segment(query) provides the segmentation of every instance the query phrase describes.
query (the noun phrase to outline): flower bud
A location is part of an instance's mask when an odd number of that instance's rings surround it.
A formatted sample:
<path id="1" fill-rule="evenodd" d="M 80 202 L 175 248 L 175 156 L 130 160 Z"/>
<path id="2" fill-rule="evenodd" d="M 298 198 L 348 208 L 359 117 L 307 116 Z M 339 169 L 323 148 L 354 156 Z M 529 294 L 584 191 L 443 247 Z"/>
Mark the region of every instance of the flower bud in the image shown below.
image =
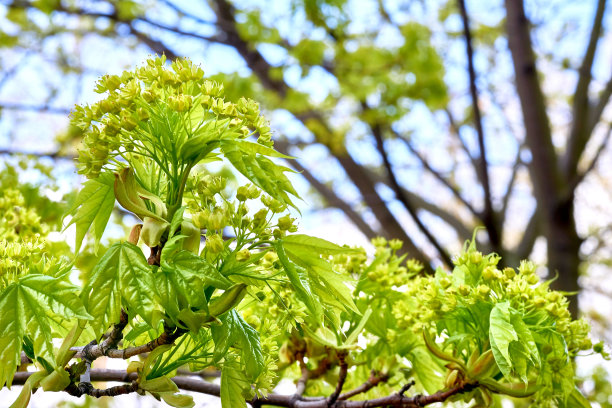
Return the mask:
<path id="1" fill-rule="evenodd" d="M 236 260 L 239 262 L 241 262 L 245 261 L 249 259 L 251 255 L 249 250 L 245 248 L 237 252 L 236 256 Z"/>
<path id="2" fill-rule="evenodd" d="M 220 235 L 218 234 L 212 234 L 214 235 L 207 236 L 205 246 L 207 250 L 211 253 L 216 254 L 221 252 L 224 248 L 224 242 Z"/>

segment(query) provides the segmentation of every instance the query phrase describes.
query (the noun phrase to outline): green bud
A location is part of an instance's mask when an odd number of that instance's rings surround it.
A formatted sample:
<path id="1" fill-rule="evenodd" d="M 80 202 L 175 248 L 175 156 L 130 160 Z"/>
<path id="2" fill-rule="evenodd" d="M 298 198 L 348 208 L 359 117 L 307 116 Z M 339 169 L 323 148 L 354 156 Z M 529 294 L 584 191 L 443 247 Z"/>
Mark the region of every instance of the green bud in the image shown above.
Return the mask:
<path id="1" fill-rule="evenodd" d="M 241 250 L 236 253 L 236 259 L 238 262 L 242 262 L 247 260 L 249 259 L 251 255 L 249 250 L 245 248 Z"/>
<path id="2" fill-rule="evenodd" d="M 207 236 L 205 246 L 207 250 L 211 253 L 216 254 L 221 252 L 224 248 L 224 242 L 220 235 L 218 234 L 212 234 L 214 235 Z"/>
<path id="3" fill-rule="evenodd" d="M 289 230 L 292 226 L 294 219 L 293 219 L 289 217 L 291 216 L 287 215 L 278 219 L 278 226 L 280 230 L 285 231 Z"/>
<path id="4" fill-rule="evenodd" d="M 507 268 L 504 268 L 503 272 L 506 278 L 511 279 L 515 277 L 516 273 L 514 269 L 509 267 L 505 267 Z"/>
<path id="5" fill-rule="evenodd" d="M 236 199 L 242 202 L 246 201 L 249 197 L 248 192 L 248 187 L 246 186 L 240 186 L 237 190 L 237 192 Z"/>
<path id="6" fill-rule="evenodd" d="M 472 264 L 479 264 L 482 260 L 482 253 L 478 251 L 475 251 L 470 253 L 470 257 L 469 259 Z"/>

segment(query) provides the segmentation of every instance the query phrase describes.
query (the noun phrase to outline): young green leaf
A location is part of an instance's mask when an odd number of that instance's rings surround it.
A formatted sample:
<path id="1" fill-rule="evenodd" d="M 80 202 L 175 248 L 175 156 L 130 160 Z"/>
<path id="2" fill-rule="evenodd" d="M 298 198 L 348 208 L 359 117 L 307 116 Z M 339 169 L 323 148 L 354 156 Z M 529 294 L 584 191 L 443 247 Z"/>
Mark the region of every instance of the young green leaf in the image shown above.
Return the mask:
<path id="1" fill-rule="evenodd" d="M 125 242 L 115 244 L 109 248 L 92 271 L 83 289 L 81 296 L 88 310 L 96 319 L 91 323 L 97 335 L 102 334 L 110 324 L 118 322 L 121 310 L 125 306 L 132 313 L 139 314 L 147 323 L 152 324 L 152 314 L 156 304 L 153 294 L 156 286 L 153 280 L 153 274 L 141 250 L 136 245 Z"/>
<path id="2" fill-rule="evenodd" d="M 295 207 L 287 193 L 299 198 L 298 194 L 293 187 L 291 183 L 284 173 L 286 171 L 293 171 L 287 168 L 277 165 L 273 162 L 255 151 L 250 145 L 241 140 L 221 140 L 220 145 L 221 149 L 225 156 L 236 169 L 251 181 L 255 185 L 263 190 L 272 197 L 284 203 Z"/>
<path id="3" fill-rule="evenodd" d="M 64 280 L 44 275 L 28 275 L 9 285 L 0 295 L 0 362 L 0 385 L 11 384 L 13 376 L 19 363 L 23 340 L 26 333 L 33 341 L 33 351 L 36 356 L 50 356 L 53 351 L 51 342 L 52 338 L 50 312 L 67 319 L 74 318 L 91 319 L 77 295 L 77 288 Z"/>
<path id="4" fill-rule="evenodd" d="M 229 280 L 218 271 L 216 267 L 211 264 L 203 258 L 187 250 L 180 250 L 174 253 L 162 252 L 162 268 L 169 271 L 173 271 L 189 279 L 199 279 L 204 288 L 211 286 L 220 289 L 227 289 L 233 284 Z"/>
<path id="5" fill-rule="evenodd" d="M 240 347 L 242 355 L 242 361 L 244 362 L 248 378 L 254 380 L 262 371 L 264 367 L 264 360 L 260 340 L 259 333 L 247 323 L 242 318 L 238 312 L 233 310 L 220 317 L 221 326 L 214 326 L 211 328 L 213 339 L 215 343 L 215 357 L 218 359 L 224 356 L 230 347 L 236 344 Z"/>
<path id="6" fill-rule="evenodd" d="M 66 227 L 76 224 L 76 237 L 75 252 L 78 253 L 81 247 L 85 234 L 90 230 L 94 238 L 94 243 L 96 251 L 113 209 L 115 201 L 114 190 L 114 175 L 109 172 L 104 172 L 97 178 L 89 180 L 85 182 L 74 203 L 67 213 L 74 216 Z"/>
<path id="7" fill-rule="evenodd" d="M 243 393 L 245 390 L 250 389 L 250 385 L 245 376 L 237 367 L 236 363 L 232 361 L 225 363 L 221 373 L 220 395 L 222 408 L 245 408 L 247 407 Z"/>
<path id="8" fill-rule="evenodd" d="M 294 263 L 289 260 L 284 250 L 282 241 L 277 241 L 274 245 L 278 258 L 284 269 L 286 274 L 293 286 L 299 299 L 303 302 L 312 314 L 315 320 L 320 321 L 322 316 L 322 309 L 320 303 L 314 296 L 311 291 L 307 276 L 299 271 Z"/>
<path id="9" fill-rule="evenodd" d="M 509 350 L 510 343 L 518 340 L 518 335 L 511 322 L 510 313 L 510 306 L 508 302 L 503 302 L 495 305 L 490 314 L 490 335 L 491 347 L 497 364 L 505 377 L 510 381 L 513 364 Z"/>

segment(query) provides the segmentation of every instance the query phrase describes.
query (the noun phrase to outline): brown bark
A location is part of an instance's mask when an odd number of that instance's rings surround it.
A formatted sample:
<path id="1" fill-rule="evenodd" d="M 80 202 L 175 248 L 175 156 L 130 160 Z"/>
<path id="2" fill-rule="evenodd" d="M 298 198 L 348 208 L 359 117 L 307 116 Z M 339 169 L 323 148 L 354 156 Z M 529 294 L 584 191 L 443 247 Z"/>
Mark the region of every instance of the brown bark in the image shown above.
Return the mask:
<path id="1" fill-rule="evenodd" d="M 552 140 L 544 96 L 538 79 L 534 53 L 532 48 L 528 20 L 525 14 L 523 2 L 518 0 L 506 0 L 508 41 L 513 60 L 517 93 L 519 97 L 524 120 L 526 143 L 533 155 L 529 167 L 535 195 L 538 202 L 538 207 L 543 214 L 542 221 L 544 233 L 547 239 L 548 269 L 553 274 L 559 274 L 553 286 L 557 289 L 573 292 L 579 289 L 577 280 L 580 261 L 580 240 L 576 231 L 573 210 L 573 194 L 567 194 L 558 166 L 558 160 Z M 570 302 L 570 309 L 573 315 L 577 315 L 577 299 Z"/>

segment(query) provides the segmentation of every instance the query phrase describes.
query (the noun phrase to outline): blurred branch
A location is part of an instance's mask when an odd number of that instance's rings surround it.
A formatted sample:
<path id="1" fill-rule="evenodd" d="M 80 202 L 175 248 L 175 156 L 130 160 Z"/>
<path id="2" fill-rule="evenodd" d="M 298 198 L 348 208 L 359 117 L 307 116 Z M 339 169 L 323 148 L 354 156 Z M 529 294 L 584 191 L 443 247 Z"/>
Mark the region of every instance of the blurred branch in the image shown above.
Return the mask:
<path id="1" fill-rule="evenodd" d="M 612 123 L 608 125 L 608 130 L 591 161 L 584 171 L 580 172 L 573 183 L 572 189 L 576 188 L 584 179 L 596 166 L 600 157 L 605 149 L 608 145 L 611 138 L 612 132 Z"/>
<path id="2" fill-rule="evenodd" d="M 566 152 L 564 159 L 564 170 L 568 179 L 572 179 L 578 172 L 578 163 L 582 154 L 591 135 L 588 131 L 590 117 L 589 112 L 590 106 L 588 94 L 589 86 L 592 79 L 592 68 L 596 50 L 602 29 L 602 21 L 604 16 L 606 4 L 606 0 L 599 0 L 593 22 L 589 40 L 583 60 L 578 72 L 578 79 L 575 91 L 573 103 L 573 119 L 567 143 Z"/>
<path id="3" fill-rule="evenodd" d="M 216 26 L 216 22 L 212 21 L 205 20 L 192 14 L 185 11 L 170 1 L 166 0 L 161 0 L 161 3 L 165 4 L 167 6 L 172 9 L 180 15 L 188 18 L 200 24 L 205 25 L 211 25 Z"/>
<path id="4" fill-rule="evenodd" d="M 599 122 L 606 107 L 609 101 L 612 96 L 612 78 L 611 76 L 604 88 L 601 92 L 598 100 L 595 104 L 591 111 L 591 112 L 588 130 L 589 135 L 591 133 Z"/>
<path id="5" fill-rule="evenodd" d="M 439 218 L 453 228 L 461 239 L 468 239 L 472 236 L 473 232 L 472 226 L 466 226 L 466 224 L 456 216 L 449 211 L 430 202 L 424 199 L 419 195 L 407 189 L 402 188 L 403 194 L 407 196 L 409 201 L 417 208 L 427 212 Z M 368 172 L 370 178 L 375 182 L 383 183 L 389 186 L 389 181 L 385 178 L 371 171 Z"/>
<path id="6" fill-rule="evenodd" d="M 216 6 L 217 24 L 222 29 L 224 37 L 223 43 L 234 47 L 246 62 L 249 67 L 255 74 L 266 88 L 274 90 L 283 97 L 287 94 L 288 88 L 284 81 L 271 78 L 269 74 L 270 68 L 269 64 L 260 53 L 240 37 L 236 27 L 235 14 L 235 10 L 232 4 L 225 0 L 213 0 Z"/>
<path id="7" fill-rule="evenodd" d="M 485 138 L 478 98 L 478 91 L 476 85 L 476 74 L 473 61 L 474 55 L 473 56 L 472 38 L 469 25 L 469 21 L 464 0 L 458 0 L 458 3 L 463 24 L 463 29 L 466 45 L 466 50 L 468 66 L 470 94 L 471 94 L 475 125 L 478 137 L 478 141 L 480 154 L 478 162 L 477 174 L 482 186 L 484 194 L 484 210 L 482 211 L 481 218 L 488 233 L 490 242 L 493 248 L 497 249 L 501 245 L 499 228 L 495 219 L 495 215 L 492 205 L 492 198 L 486 153 Z"/>
<path id="8" fill-rule="evenodd" d="M 403 190 L 396 177 L 384 147 L 384 143 L 382 134 L 382 130 L 379 125 L 376 124 L 371 126 L 371 129 L 376 141 L 377 149 L 383 160 L 391 186 L 397 198 L 403 205 L 406 209 L 421 232 L 436 249 L 441 259 L 447 266 L 452 267 L 453 264 L 450 256 L 420 219 L 415 208 L 406 195 L 404 195 Z M 362 109 L 367 110 L 368 108 L 365 102 L 362 102 Z"/>
<path id="9" fill-rule="evenodd" d="M 539 207 L 537 205 L 526 226 L 521 240 L 516 248 L 511 252 L 516 258 L 513 263 L 518 263 L 520 260 L 527 259 L 531 253 L 535 244 L 535 242 L 542 232 L 541 223 L 541 215 Z"/>
<path id="10" fill-rule="evenodd" d="M 17 103 L 4 103 L 0 102 L 0 110 L 6 109 L 7 110 L 33 111 L 44 113 L 57 114 L 66 115 L 70 114 L 71 110 L 67 108 L 55 107 L 50 106 L 46 105 L 33 105 Z"/>
<path id="11" fill-rule="evenodd" d="M 431 166 L 429 162 L 422 156 L 410 142 L 407 138 L 404 137 L 394 130 L 391 130 L 395 136 L 404 142 L 413 155 L 417 158 L 424 168 L 434 176 L 438 180 L 451 191 L 456 198 L 468 208 L 468 209 L 476 218 L 481 219 L 481 213 L 476 210 L 461 194 L 457 187 L 449 182 L 449 180 Z"/>
<path id="12" fill-rule="evenodd" d="M 544 96 L 539 82 L 529 30 L 529 22 L 525 14 L 523 0 L 504 0 L 507 12 L 507 36 L 513 61 L 517 91 L 525 124 L 526 142 L 532 154 L 532 159 L 529 166 L 535 187 L 534 192 L 538 201 L 542 203 L 543 210 L 547 212 L 554 211 L 563 183 L 557 170 L 557 158 L 552 140 L 552 136 L 547 114 Z"/>
<path id="13" fill-rule="evenodd" d="M 523 163 L 520 157 L 521 146 L 519 146 L 514 164 L 512 170 L 511 176 L 508 182 L 505 193 L 503 197 L 502 208 L 501 206 L 500 213 L 503 220 L 507 212 L 508 205 L 512 194 L 517 177 L 519 169 L 522 167 Z"/>
<path id="14" fill-rule="evenodd" d="M 291 160 L 288 164 L 301 174 L 310 184 L 327 202 L 327 204 L 340 210 L 351 220 L 368 239 L 374 238 L 380 235 L 380 233 L 375 232 L 351 206 L 343 200 L 330 188 L 321 182 L 307 169 L 297 160 Z M 281 141 L 276 141 L 275 146 L 278 150 L 286 154 L 287 154 L 287 142 Z"/>
<path id="15" fill-rule="evenodd" d="M 451 130 L 451 134 L 456 136 L 460 143 L 462 149 L 470 160 L 477 176 L 479 175 L 478 168 L 478 164 L 470 152 L 468 147 L 465 142 L 461 136 L 460 128 L 453 115 L 448 107 L 444 110 L 447 116 Z"/>

